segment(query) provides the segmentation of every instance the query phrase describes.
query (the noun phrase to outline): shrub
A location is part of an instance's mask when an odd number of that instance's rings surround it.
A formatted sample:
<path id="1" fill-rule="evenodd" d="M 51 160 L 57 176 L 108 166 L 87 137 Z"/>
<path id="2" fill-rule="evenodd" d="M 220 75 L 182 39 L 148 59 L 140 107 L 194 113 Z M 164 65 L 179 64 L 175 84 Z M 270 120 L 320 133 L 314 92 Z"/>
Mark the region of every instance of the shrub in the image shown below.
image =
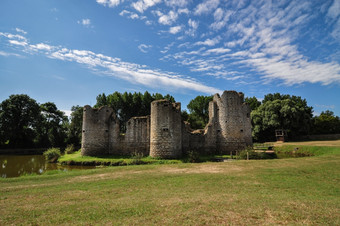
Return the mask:
<path id="1" fill-rule="evenodd" d="M 194 150 L 189 150 L 187 154 L 187 161 L 191 163 L 196 163 L 200 162 L 200 157 L 198 152 Z"/>
<path id="2" fill-rule="evenodd" d="M 56 162 L 61 155 L 60 149 L 58 148 L 51 148 L 49 149 L 42 154 L 44 155 L 46 160 L 53 163 Z"/>
<path id="3" fill-rule="evenodd" d="M 138 152 L 136 151 L 132 153 L 131 156 L 131 160 L 132 158 L 131 164 L 138 164 L 136 165 L 141 164 L 143 163 L 142 159 L 144 156 L 142 152 Z"/>
<path id="4" fill-rule="evenodd" d="M 67 154 L 71 154 L 75 152 L 76 151 L 76 147 L 75 149 L 74 144 L 70 144 L 69 146 L 68 144 L 65 150 L 66 155 Z"/>

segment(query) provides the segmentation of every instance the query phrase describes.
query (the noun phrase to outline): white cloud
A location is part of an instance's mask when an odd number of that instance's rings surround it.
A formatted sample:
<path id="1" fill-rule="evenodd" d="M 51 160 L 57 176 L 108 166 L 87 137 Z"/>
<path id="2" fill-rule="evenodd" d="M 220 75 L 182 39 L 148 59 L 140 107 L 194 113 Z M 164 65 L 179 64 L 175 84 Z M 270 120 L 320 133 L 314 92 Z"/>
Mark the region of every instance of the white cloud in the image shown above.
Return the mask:
<path id="1" fill-rule="evenodd" d="M 169 32 L 169 33 L 174 34 L 176 34 L 182 30 L 182 27 L 180 26 L 173 26 L 175 27 L 170 27 Z"/>
<path id="2" fill-rule="evenodd" d="M 150 87 L 159 87 L 161 86 L 173 90 L 192 90 L 209 94 L 221 93 L 221 90 L 203 84 L 193 79 L 175 73 L 163 71 L 156 69 L 150 69 L 146 66 L 128 62 L 125 62 L 118 58 L 114 58 L 101 54 L 97 54 L 91 51 L 85 50 L 74 50 L 57 46 L 50 46 L 42 43 L 29 45 L 28 42 L 26 45 L 16 44 L 25 47 L 21 50 L 26 53 L 27 49 L 30 54 L 36 54 L 41 53 L 52 59 L 56 59 L 64 61 L 76 62 L 85 66 L 91 69 L 96 73 L 104 74 L 122 79 L 132 83 L 139 84 Z M 9 40 L 10 43 L 17 43 L 17 40 Z M 33 51 L 39 46 L 39 51 Z M 6 37 L 11 37 L 11 35 L 7 35 Z M 0 33 L 1 36 L 4 33 Z"/>
<path id="3" fill-rule="evenodd" d="M 62 110 L 60 111 L 64 112 L 67 117 L 70 117 L 72 112 L 71 110 Z"/>
<path id="4" fill-rule="evenodd" d="M 187 6 L 191 1 L 192 0 L 187 1 L 189 0 L 165 0 L 165 4 L 168 6 L 173 7 L 182 7 L 182 8 Z"/>
<path id="5" fill-rule="evenodd" d="M 340 0 L 334 0 L 333 3 L 329 9 L 328 8 L 327 16 L 333 19 L 336 19 L 340 14 Z"/>
<path id="6" fill-rule="evenodd" d="M 222 54 L 230 52 L 232 50 L 225 48 L 213 48 L 215 49 L 210 49 L 206 51 L 207 53 L 212 54 L 210 53 L 217 54 Z"/>
<path id="7" fill-rule="evenodd" d="M 164 46 L 164 50 L 159 51 L 163 54 L 168 52 L 175 43 L 173 42 L 169 44 L 165 47 Z"/>
<path id="8" fill-rule="evenodd" d="M 148 49 L 152 48 L 152 45 L 140 44 L 138 47 L 138 48 L 141 52 L 146 53 L 148 52 Z"/>
<path id="9" fill-rule="evenodd" d="M 23 57 L 19 54 L 13 53 L 3 52 L 5 51 L 0 51 L 0 56 L 3 56 L 8 57 L 10 56 Z"/>
<path id="10" fill-rule="evenodd" d="M 214 13 L 214 18 L 217 22 L 218 21 L 222 20 L 224 13 L 224 12 L 221 8 L 217 8 L 215 12 Z"/>
<path id="11" fill-rule="evenodd" d="M 200 41 L 195 43 L 194 45 L 202 45 L 213 46 L 219 43 L 221 39 L 220 36 L 218 36 L 212 39 L 207 39 L 204 41 Z"/>
<path id="12" fill-rule="evenodd" d="M 194 13 L 196 15 L 208 14 L 209 13 L 218 7 L 219 3 L 219 0 L 204 0 L 204 2 L 196 6 Z"/>
<path id="13" fill-rule="evenodd" d="M 111 7 L 115 7 L 119 5 L 121 3 L 125 1 L 123 0 L 96 0 L 96 2 L 105 6 Z"/>
<path id="14" fill-rule="evenodd" d="M 77 21 L 78 24 L 81 24 L 86 27 L 90 27 L 91 23 L 91 20 L 87 18 L 88 19 L 82 19 L 81 21 Z"/>
<path id="15" fill-rule="evenodd" d="M 32 50 L 45 50 L 49 51 L 53 49 L 53 46 L 47 45 L 49 44 L 40 43 L 35 45 L 30 45 L 30 48 L 32 48 Z"/>
<path id="16" fill-rule="evenodd" d="M 161 24 L 166 25 L 170 25 L 174 23 L 177 19 L 178 18 L 178 14 L 175 12 L 171 10 L 167 15 L 165 15 L 158 11 L 158 15 L 160 15 L 158 22 Z"/>
<path id="17" fill-rule="evenodd" d="M 17 32 L 21 33 L 26 35 L 28 33 L 22 29 L 18 28 L 15 28 Z"/>
<path id="18" fill-rule="evenodd" d="M 161 2 L 161 0 L 139 0 L 139 1 L 132 3 L 132 7 L 139 12 L 142 13 L 149 8 Z"/>
<path id="19" fill-rule="evenodd" d="M 191 19 L 188 20 L 188 24 L 192 29 L 196 30 L 198 28 L 199 24 L 199 22 Z"/>
<path id="20" fill-rule="evenodd" d="M 21 41 L 13 40 L 9 40 L 9 44 L 10 43 L 14 45 L 22 46 L 26 46 L 29 44 L 25 41 Z"/>
<path id="21" fill-rule="evenodd" d="M 189 30 L 188 28 L 185 32 L 186 36 L 187 35 L 194 37 L 196 34 L 197 29 L 199 25 L 199 21 L 192 20 L 191 17 L 188 21 Z"/>
<path id="22" fill-rule="evenodd" d="M 182 8 L 184 9 L 179 9 L 178 12 L 178 14 L 188 14 L 191 12 L 186 8 Z"/>
<path id="23" fill-rule="evenodd" d="M 126 16 L 131 19 L 138 19 L 140 18 L 138 14 L 134 13 L 131 12 L 127 10 L 123 10 L 119 15 L 122 16 Z"/>
<path id="24" fill-rule="evenodd" d="M 215 21 L 210 26 L 213 30 L 217 31 L 225 27 L 228 22 L 230 17 L 233 13 L 233 12 L 229 10 L 225 11 L 224 11 L 220 8 L 219 8 L 215 11 L 214 16 Z"/>

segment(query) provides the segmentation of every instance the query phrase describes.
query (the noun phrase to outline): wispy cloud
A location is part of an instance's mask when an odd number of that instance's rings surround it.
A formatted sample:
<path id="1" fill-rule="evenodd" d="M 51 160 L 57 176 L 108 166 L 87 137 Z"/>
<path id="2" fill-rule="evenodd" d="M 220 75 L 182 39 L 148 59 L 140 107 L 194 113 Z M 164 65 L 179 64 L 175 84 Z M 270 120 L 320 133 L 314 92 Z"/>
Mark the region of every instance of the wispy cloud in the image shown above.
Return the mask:
<path id="1" fill-rule="evenodd" d="M 178 33 L 182 30 L 182 26 L 173 26 L 175 27 L 170 27 L 169 32 L 169 33 L 173 34 L 177 34 Z"/>
<path id="2" fill-rule="evenodd" d="M 138 14 L 131 12 L 127 10 L 124 10 L 118 15 L 122 16 L 126 16 L 131 19 L 138 19 L 140 18 Z"/>
<path id="3" fill-rule="evenodd" d="M 196 72 L 205 72 L 205 75 L 215 75 L 219 77 L 243 79 L 244 67 L 256 73 L 255 81 L 260 76 L 262 82 L 270 82 L 280 80 L 287 85 L 301 84 L 306 82 L 326 85 L 334 83 L 340 83 L 340 63 L 333 60 L 329 62 L 314 60 L 304 55 L 296 41 L 299 37 L 301 30 L 307 29 L 307 24 L 314 19 L 317 8 L 312 2 L 305 1 L 301 2 L 291 1 L 285 3 L 279 2 L 252 2 L 230 1 L 222 5 L 218 0 L 205 0 L 194 8 L 194 14 L 198 16 L 211 17 L 213 22 L 208 26 L 209 31 L 201 35 L 200 40 L 178 44 L 178 50 L 183 47 L 192 50 L 168 53 L 160 59 L 168 61 L 172 60 Z M 332 37 L 339 42 L 340 38 L 340 0 L 335 0 L 324 6 L 323 12 L 326 16 Z M 196 27 L 191 17 L 185 30 L 185 34 L 193 37 L 189 31 Z M 207 49 L 199 48 L 203 46 Z"/>
<path id="4" fill-rule="evenodd" d="M 157 4 L 161 2 L 161 0 L 139 0 L 139 1 L 132 3 L 132 7 L 139 12 L 142 13 L 149 8 L 152 7 Z"/>
<path id="5" fill-rule="evenodd" d="M 141 52 L 146 53 L 148 52 L 148 49 L 152 48 L 152 45 L 140 44 L 138 47 L 138 48 Z"/>
<path id="6" fill-rule="evenodd" d="M 178 74 L 157 69 L 152 69 L 145 66 L 129 62 L 125 62 L 118 58 L 114 58 L 86 50 L 75 50 L 41 43 L 37 44 L 31 44 L 27 41 L 25 45 L 18 44 L 22 47 L 22 52 L 27 52 L 31 54 L 41 54 L 45 55 L 49 58 L 72 62 L 76 62 L 85 66 L 91 69 L 96 73 L 104 74 L 128 81 L 135 84 L 140 84 L 149 87 L 157 87 L 162 86 L 169 89 L 176 90 L 192 90 L 206 93 L 208 94 L 221 93 L 221 90 L 205 85 L 202 83 L 195 80 L 195 79 Z M 15 37 L 15 36 L 7 33 L 6 37 L 8 38 L 10 43 L 18 40 L 13 40 L 9 37 Z"/>
<path id="7" fill-rule="evenodd" d="M 15 28 L 16 31 L 25 35 L 28 33 L 22 29 L 18 28 Z"/>
<path id="8" fill-rule="evenodd" d="M 0 52 L 0 56 L 1 56 L 10 57 L 8 56 L 22 57 L 20 54 L 12 53 L 1 51 Z"/>
<path id="9" fill-rule="evenodd" d="M 121 3 L 125 1 L 123 0 L 96 0 L 96 2 L 105 6 L 111 7 L 115 7 L 119 5 Z"/>
<path id="10" fill-rule="evenodd" d="M 194 44 L 195 45 L 200 45 L 213 46 L 219 43 L 221 39 L 221 37 L 219 36 L 216 37 L 211 39 L 207 39 L 204 41 L 199 41 Z"/>
<path id="11" fill-rule="evenodd" d="M 203 14 L 207 14 L 209 13 L 218 7 L 219 3 L 219 0 L 204 0 L 203 3 L 199 4 L 195 9 L 194 14 L 199 15 Z"/>
<path id="12" fill-rule="evenodd" d="M 87 18 L 85 19 L 83 19 L 79 21 L 77 21 L 77 23 L 82 25 L 86 27 L 90 27 L 91 25 L 91 20 Z"/>

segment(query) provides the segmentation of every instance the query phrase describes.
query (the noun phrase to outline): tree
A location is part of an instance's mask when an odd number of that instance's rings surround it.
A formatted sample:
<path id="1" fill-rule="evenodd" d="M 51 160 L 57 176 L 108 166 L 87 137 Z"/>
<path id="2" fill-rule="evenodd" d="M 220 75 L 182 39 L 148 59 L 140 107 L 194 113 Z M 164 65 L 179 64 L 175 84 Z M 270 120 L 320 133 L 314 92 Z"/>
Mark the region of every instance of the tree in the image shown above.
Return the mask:
<path id="1" fill-rule="evenodd" d="M 252 111 L 257 109 L 261 104 L 261 103 L 255 96 L 253 97 L 246 97 L 245 99 L 245 103 L 248 103 Z"/>
<path id="2" fill-rule="evenodd" d="M 61 147 L 65 146 L 65 143 L 67 135 L 66 135 L 68 119 L 65 115 L 65 113 L 59 110 L 55 104 L 51 102 L 48 102 L 40 105 L 41 113 L 41 120 L 39 124 L 38 131 L 38 138 L 40 146 L 45 147 Z"/>
<path id="3" fill-rule="evenodd" d="M 310 130 L 312 121 L 312 107 L 308 106 L 306 100 L 300 97 L 287 95 L 282 95 L 278 93 L 266 95 L 262 104 L 255 110 L 251 114 L 253 130 L 253 138 L 258 141 L 275 140 L 275 129 L 282 129 L 287 130 L 291 138 L 299 136 L 308 134 Z"/>
<path id="4" fill-rule="evenodd" d="M 1 136 L 0 141 L 2 144 L 7 143 L 9 147 L 14 148 L 32 147 L 34 145 L 35 131 L 41 117 L 39 104 L 35 100 L 30 98 L 28 95 L 21 94 L 19 95 L 12 95 L 7 99 L 3 101 L 0 105 L 0 124 Z"/>
<path id="5" fill-rule="evenodd" d="M 189 111 L 190 112 L 188 121 L 193 129 L 203 129 L 208 122 L 209 120 L 209 102 L 213 100 L 213 96 L 197 96 L 195 99 L 191 100 L 187 106 L 187 107 Z"/>
<path id="6" fill-rule="evenodd" d="M 68 126 L 68 134 L 67 143 L 69 144 L 73 144 L 76 146 L 80 146 L 82 137 L 82 132 L 83 112 L 83 107 L 81 107 L 78 105 L 76 106 L 72 106 L 71 110 L 72 112 L 70 118 L 70 122 Z"/>
<path id="7" fill-rule="evenodd" d="M 315 116 L 313 119 L 313 134 L 333 134 L 340 133 L 340 119 L 339 117 L 334 115 L 334 112 L 328 110 L 324 112 L 321 112 L 320 116 Z"/>

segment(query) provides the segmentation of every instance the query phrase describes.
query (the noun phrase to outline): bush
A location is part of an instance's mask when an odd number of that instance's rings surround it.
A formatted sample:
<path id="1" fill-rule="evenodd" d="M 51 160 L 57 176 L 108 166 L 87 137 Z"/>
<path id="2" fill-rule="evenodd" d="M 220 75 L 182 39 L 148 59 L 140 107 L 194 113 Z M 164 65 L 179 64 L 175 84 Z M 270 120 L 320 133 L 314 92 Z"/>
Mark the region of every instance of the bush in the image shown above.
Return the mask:
<path id="1" fill-rule="evenodd" d="M 143 163 L 142 158 L 144 157 L 143 153 L 135 151 L 135 153 L 134 151 L 131 155 L 131 160 L 132 158 L 131 164 L 135 164 L 138 165 Z"/>
<path id="2" fill-rule="evenodd" d="M 75 152 L 76 150 L 75 146 L 73 145 L 75 144 L 70 144 L 69 146 L 68 144 L 65 150 L 66 155 L 67 154 L 71 154 Z"/>
<path id="3" fill-rule="evenodd" d="M 44 155 L 46 160 L 52 163 L 56 162 L 61 155 L 60 149 L 58 148 L 51 148 L 49 149 L 42 154 Z"/>
<path id="4" fill-rule="evenodd" d="M 193 150 L 189 150 L 187 154 L 187 162 L 193 163 L 197 163 L 200 162 L 200 156 L 198 152 L 198 151 Z"/>

